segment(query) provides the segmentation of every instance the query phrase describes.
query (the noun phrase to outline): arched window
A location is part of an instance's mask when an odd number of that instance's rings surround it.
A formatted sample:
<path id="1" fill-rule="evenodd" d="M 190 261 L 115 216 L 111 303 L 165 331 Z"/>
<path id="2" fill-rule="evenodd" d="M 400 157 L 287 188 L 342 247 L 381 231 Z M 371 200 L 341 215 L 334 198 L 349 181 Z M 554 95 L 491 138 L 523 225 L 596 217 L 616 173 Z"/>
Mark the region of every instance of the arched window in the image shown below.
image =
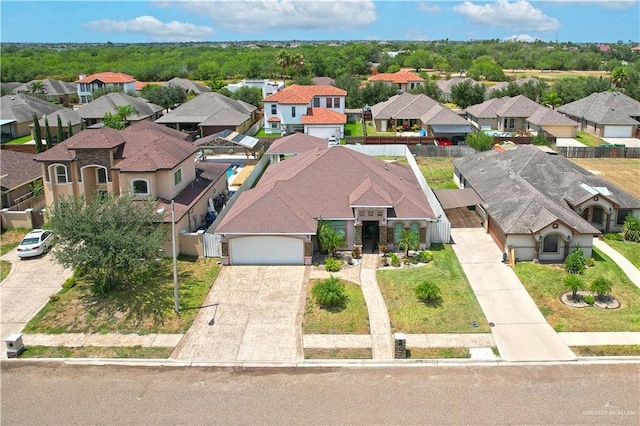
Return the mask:
<path id="1" fill-rule="evenodd" d="M 104 184 L 108 183 L 108 176 L 107 169 L 104 167 L 97 167 L 96 170 L 96 182 L 99 184 Z"/>
<path id="2" fill-rule="evenodd" d="M 417 223 L 412 223 L 410 228 L 413 234 L 414 233 L 419 238 L 420 235 L 419 230 L 419 224 Z"/>
<path id="3" fill-rule="evenodd" d="M 398 243 L 400 241 L 402 234 L 403 228 L 403 224 L 401 223 L 396 223 L 394 226 L 394 243 Z"/>
<path id="4" fill-rule="evenodd" d="M 559 235 L 557 234 L 551 234 L 553 235 L 548 235 L 544 238 L 543 247 L 543 253 L 557 253 L 559 250 Z"/>
<path id="5" fill-rule="evenodd" d="M 68 170 L 66 166 L 58 164 L 58 165 L 53 166 L 53 174 L 55 177 L 55 183 L 58 184 L 64 184 L 69 183 Z"/>
<path id="6" fill-rule="evenodd" d="M 132 186 L 131 190 L 132 194 L 137 195 L 149 195 L 149 184 L 147 180 L 145 179 L 136 179 L 131 182 L 131 186 Z"/>

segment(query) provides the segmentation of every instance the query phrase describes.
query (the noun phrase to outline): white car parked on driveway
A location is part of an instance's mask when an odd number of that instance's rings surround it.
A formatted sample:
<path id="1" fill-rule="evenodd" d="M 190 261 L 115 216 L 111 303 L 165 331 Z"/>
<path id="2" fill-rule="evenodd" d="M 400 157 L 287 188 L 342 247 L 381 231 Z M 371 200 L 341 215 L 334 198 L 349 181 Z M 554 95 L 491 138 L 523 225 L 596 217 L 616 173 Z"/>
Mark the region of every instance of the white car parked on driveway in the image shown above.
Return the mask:
<path id="1" fill-rule="evenodd" d="M 20 244 L 17 248 L 17 256 L 21 258 L 38 256 L 48 252 L 51 246 L 53 245 L 54 235 L 50 230 L 34 229 L 25 236 Z"/>

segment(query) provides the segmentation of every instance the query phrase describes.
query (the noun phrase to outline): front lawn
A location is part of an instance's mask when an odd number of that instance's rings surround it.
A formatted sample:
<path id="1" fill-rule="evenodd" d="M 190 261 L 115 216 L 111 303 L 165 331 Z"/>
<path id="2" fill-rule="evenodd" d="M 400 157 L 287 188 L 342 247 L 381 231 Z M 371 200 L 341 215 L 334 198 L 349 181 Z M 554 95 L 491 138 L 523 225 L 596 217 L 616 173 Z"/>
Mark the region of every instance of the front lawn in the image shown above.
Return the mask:
<path id="1" fill-rule="evenodd" d="M 550 325 L 558 332 L 640 332 L 640 291 L 608 256 L 594 248 L 593 253 L 595 265 L 587 269 L 581 277 L 587 288 L 596 277 L 605 277 L 613 282 L 613 289 L 611 293 L 621 304 L 620 309 L 600 309 L 595 307 L 575 308 L 564 305 L 559 298 L 560 294 L 566 291 L 563 281 L 568 274 L 565 270 L 563 265 L 551 265 L 535 264 L 531 262 L 521 262 L 516 264 L 515 271 L 519 278 Z"/>
<path id="2" fill-rule="evenodd" d="M 95 296 L 90 292 L 88 283 L 80 278 L 72 277 L 63 285 L 63 289 L 55 295 L 27 325 L 24 330 L 25 333 L 132 333 L 140 334 L 159 333 L 185 333 L 189 328 L 221 268 L 213 258 L 194 258 L 180 257 L 178 263 L 179 298 L 181 310 L 179 314 L 174 313 L 172 264 L 170 259 L 161 261 L 157 272 L 135 286 L 119 288 L 104 296 Z"/>
<path id="3" fill-rule="evenodd" d="M 13 139 L 7 142 L 8 144 L 12 144 L 19 145 L 33 140 L 33 138 L 31 135 L 27 135 L 25 136 Z"/>
<path id="4" fill-rule="evenodd" d="M 591 147 L 597 147 L 601 144 L 606 143 L 605 141 L 594 135 L 583 131 L 578 131 L 575 139 L 586 146 Z"/>
<path id="5" fill-rule="evenodd" d="M 431 250 L 433 254 L 433 260 L 425 266 L 379 270 L 377 274 L 378 283 L 387 307 L 393 332 L 416 333 L 489 333 L 489 326 L 453 250 L 450 245 L 433 244 Z M 441 303 L 427 305 L 417 299 L 414 292 L 417 285 L 424 280 L 428 280 L 438 285 L 441 291 Z"/>
<path id="6" fill-rule="evenodd" d="M 61 347 L 39 346 L 25 346 L 25 350 L 20 356 L 20 358 L 114 358 L 157 359 L 168 359 L 174 348 L 154 348 L 137 346 L 131 347 Z"/>
<path id="7" fill-rule="evenodd" d="M 357 285 L 348 281 L 340 280 L 345 285 L 345 292 L 347 299 L 345 306 L 340 308 L 324 309 L 318 306 L 311 293 L 314 284 L 322 280 L 311 280 L 307 295 L 303 325 L 303 334 L 370 334 L 367 306 L 361 288 Z"/>
<path id="8" fill-rule="evenodd" d="M 607 238 L 605 234 L 605 242 L 615 250 L 621 254 L 635 266 L 640 269 L 640 243 L 631 242 L 627 241 L 618 241 Z"/>
<path id="9" fill-rule="evenodd" d="M 304 358 L 307 359 L 372 359 L 372 350 L 369 348 L 336 348 L 334 349 L 304 349 Z"/>

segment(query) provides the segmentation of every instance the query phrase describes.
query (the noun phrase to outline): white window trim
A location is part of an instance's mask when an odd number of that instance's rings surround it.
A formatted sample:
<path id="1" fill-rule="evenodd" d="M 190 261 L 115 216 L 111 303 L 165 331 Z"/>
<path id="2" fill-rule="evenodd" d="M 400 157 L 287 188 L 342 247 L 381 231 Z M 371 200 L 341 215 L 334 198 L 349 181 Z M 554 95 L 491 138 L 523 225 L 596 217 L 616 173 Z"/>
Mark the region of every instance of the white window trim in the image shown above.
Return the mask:
<path id="1" fill-rule="evenodd" d="M 173 171 L 173 180 L 174 188 L 179 186 L 183 181 L 184 178 L 182 170 L 182 167 L 180 167 Z M 176 175 L 179 171 L 180 175 L 180 181 L 176 183 Z"/>
<path id="2" fill-rule="evenodd" d="M 150 184 L 148 179 L 141 178 L 137 178 L 130 181 L 131 193 L 132 195 L 137 196 L 141 196 L 150 195 Z M 145 193 L 139 193 L 135 192 L 134 183 L 138 181 L 142 181 L 146 183 L 147 188 L 147 192 Z"/>
<path id="3" fill-rule="evenodd" d="M 56 163 L 49 166 L 50 168 L 50 179 L 57 185 L 69 184 L 70 183 L 68 166 L 58 163 Z M 64 167 L 65 173 L 65 182 L 61 182 L 58 180 L 57 167 Z"/>

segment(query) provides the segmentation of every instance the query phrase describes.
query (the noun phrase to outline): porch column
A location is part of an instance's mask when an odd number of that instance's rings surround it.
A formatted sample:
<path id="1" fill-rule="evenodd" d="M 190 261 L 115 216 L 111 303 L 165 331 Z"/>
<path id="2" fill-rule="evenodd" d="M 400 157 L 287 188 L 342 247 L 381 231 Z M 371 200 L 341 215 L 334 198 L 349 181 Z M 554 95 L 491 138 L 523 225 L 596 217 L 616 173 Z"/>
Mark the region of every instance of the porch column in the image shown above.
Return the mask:
<path id="1" fill-rule="evenodd" d="M 539 255 L 541 247 L 542 242 L 537 242 L 535 243 L 534 256 L 534 261 L 539 261 Z"/>
<path id="2" fill-rule="evenodd" d="M 357 245 L 362 246 L 363 242 L 362 237 L 362 230 L 363 226 L 361 225 L 356 225 L 355 228 L 355 243 L 353 244 Z"/>
<path id="3" fill-rule="evenodd" d="M 605 212 L 606 223 L 605 224 L 605 233 L 608 233 L 610 228 L 610 226 L 611 214 Z"/>
<path id="4" fill-rule="evenodd" d="M 386 245 L 387 245 L 387 226 L 381 225 L 379 227 L 379 239 L 378 244 L 379 246 Z"/>

